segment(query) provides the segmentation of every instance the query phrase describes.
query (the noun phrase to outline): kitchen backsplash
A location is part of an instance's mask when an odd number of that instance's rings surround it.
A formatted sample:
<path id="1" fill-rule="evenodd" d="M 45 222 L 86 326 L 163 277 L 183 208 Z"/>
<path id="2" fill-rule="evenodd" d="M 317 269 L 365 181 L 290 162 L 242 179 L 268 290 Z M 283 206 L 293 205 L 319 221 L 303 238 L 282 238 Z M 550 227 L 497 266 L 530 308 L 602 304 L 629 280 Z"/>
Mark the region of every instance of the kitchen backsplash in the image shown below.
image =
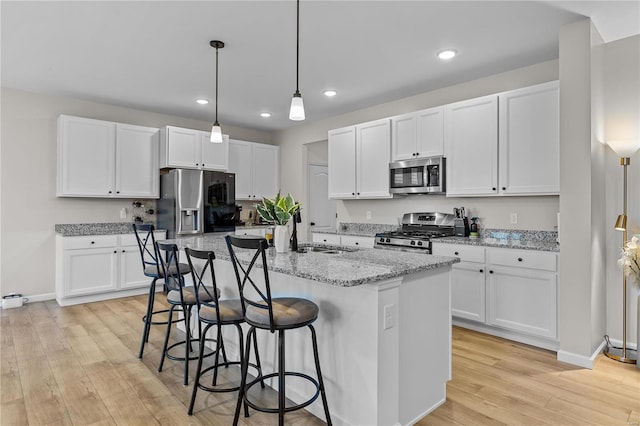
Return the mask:
<path id="1" fill-rule="evenodd" d="M 340 232 L 356 234 L 361 234 L 365 235 L 391 231 L 395 230 L 399 227 L 396 225 L 383 224 L 365 223 L 349 223 L 345 222 L 340 224 L 339 229 Z"/>

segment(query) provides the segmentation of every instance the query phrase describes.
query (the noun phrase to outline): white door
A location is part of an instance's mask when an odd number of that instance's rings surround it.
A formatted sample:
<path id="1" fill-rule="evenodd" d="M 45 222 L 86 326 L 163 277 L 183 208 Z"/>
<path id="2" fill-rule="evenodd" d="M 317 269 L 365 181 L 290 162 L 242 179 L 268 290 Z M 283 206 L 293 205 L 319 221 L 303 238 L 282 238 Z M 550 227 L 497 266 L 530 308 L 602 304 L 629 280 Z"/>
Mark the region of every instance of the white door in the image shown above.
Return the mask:
<path id="1" fill-rule="evenodd" d="M 173 167 L 196 168 L 200 167 L 202 151 L 200 135 L 200 131 L 188 129 L 167 126 L 168 161 L 168 165 Z"/>
<path id="2" fill-rule="evenodd" d="M 328 156 L 329 178 L 329 196 L 336 199 L 355 198 L 356 178 L 356 132 L 355 125 L 345 128 L 328 131 Z"/>
<path id="3" fill-rule="evenodd" d="M 447 160 L 447 196 L 482 195 L 494 195 L 498 193 L 497 181 L 498 175 L 498 124 L 497 120 L 498 110 L 498 96 L 492 95 L 448 105 L 445 110 L 445 145 Z"/>
<path id="4" fill-rule="evenodd" d="M 236 200 L 251 200 L 253 188 L 252 186 L 253 174 L 252 166 L 253 162 L 252 147 L 252 143 L 250 142 L 235 140 L 230 140 L 229 145 L 229 162 L 228 171 L 235 174 L 236 192 Z"/>
<path id="5" fill-rule="evenodd" d="M 444 155 L 444 107 L 436 107 L 421 111 L 416 113 L 416 132 L 417 136 L 416 149 L 416 157 L 427 157 Z"/>
<path id="6" fill-rule="evenodd" d="M 279 147 L 273 145 L 253 143 L 253 199 L 261 199 L 265 197 L 273 198 L 279 191 Z"/>
<path id="7" fill-rule="evenodd" d="M 416 158 L 416 140 L 417 136 L 416 127 L 416 113 L 410 113 L 399 116 L 392 117 L 391 121 L 392 129 L 392 161 L 397 161 Z"/>
<path id="8" fill-rule="evenodd" d="M 118 276 L 117 271 L 117 251 L 116 247 L 108 247 L 104 248 L 71 250 L 65 250 L 64 255 L 64 296 L 77 296 L 111 291 L 117 289 Z"/>
<path id="9" fill-rule="evenodd" d="M 328 184 L 329 180 L 328 170 L 328 166 L 322 165 L 308 164 L 308 206 L 303 212 L 308 217 L 302 219 L 309 222 L 309 232 L 321 232 L 334 231 L 336 224 L 336 201 L 328 198 Z"/>
<path id="10" fill-rule="evenodd" d="M 159 194 L 159 175 L 158 171 L 159 137 L 158 129 L 131 125 L 117 124 L 116 129 L 116 196 L 125 197 L 157 198 Z"/>
<path id="11" fill-rule="evenodd" d="M 391 124 L 389 118 L 368 123 L 361 124 L 356 127 L 357 131 L 356 142 L 356 165 L 357 174 L 356 185 L 356 192 L 357 198 L 392 198 L 389 189 L 389 167 L 391 147 Z"/>
<path id="12" fill-rule="evenodd" d="M 223 135 L 223 143 L 214 143 L 210 142 L 210 132 L 202 132 L 201 135 L 202 157 L 202 162 L 201 166 L 204 170 L 227 171 L 229 160 L 229 135 Z"/>
<path id="13" fill-rule="evenodd" d="M 59 129 L 58 142 L 59 157 L 58 170 L 59 185 L 58 196 L 86 196 L 109 197 L 114 195 L 114 162 L 115 124 L 110 122 L 67 116 L 60 116 L 58 124 Z"/>

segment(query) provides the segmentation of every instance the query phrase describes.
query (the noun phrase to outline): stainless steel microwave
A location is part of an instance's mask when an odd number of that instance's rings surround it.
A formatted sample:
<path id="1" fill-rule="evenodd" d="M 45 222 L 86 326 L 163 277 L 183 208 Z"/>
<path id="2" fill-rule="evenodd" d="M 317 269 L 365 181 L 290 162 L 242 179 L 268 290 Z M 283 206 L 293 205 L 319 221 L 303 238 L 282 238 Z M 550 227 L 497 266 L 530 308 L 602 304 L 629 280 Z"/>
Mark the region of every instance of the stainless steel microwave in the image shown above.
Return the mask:
<path id="1" fill-rule="evenodd" d="M 395 162 L 389 164 L 389 173 L 390 193 L 395 194 L 444 194 L 446 190 L 445 181 L 445 173 L 446 159 L 441 156 L 418 159 L 414 159 Z"/>

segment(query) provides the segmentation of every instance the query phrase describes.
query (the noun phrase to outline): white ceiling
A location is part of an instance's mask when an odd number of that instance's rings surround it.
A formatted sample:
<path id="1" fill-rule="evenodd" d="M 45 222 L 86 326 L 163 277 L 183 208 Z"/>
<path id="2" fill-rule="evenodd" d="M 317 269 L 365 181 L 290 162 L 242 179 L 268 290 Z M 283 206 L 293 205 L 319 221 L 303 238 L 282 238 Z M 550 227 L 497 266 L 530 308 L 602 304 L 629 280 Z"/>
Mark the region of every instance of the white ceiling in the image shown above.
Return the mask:
<path id="1" fill-rule="evenodd" d="M 60 2 L 1 1 L 1 86 L 67 96 L 196 119 L 213 120 L 214 103 L 201 107 L 194 102 L 199 96 L 214 100 L 215 52 L 208 41 L 218 39 L 227 45 L 219 54 L 219 123 L 265 130 L 283 129 L 300 124 L 288 120 L 289 101 L 295 89 L 295 1 L 235 1 L 82 1 Z M 640 33 L 640 1 L 302 1 L 300 8 L 300 86 L 309 122 L 476 78 L 557 58 L 559 29 L 565 24 L 590 16 L 606 42 Z M 436 52 L 444 48 L 457 48 L 459 56 L 446 64 L 436 58 Z M 326 98 L 321 92 L 326 89 L 338 90 L 336 98 Z M 273 113 L 271 119 L 260 118 L 261 110 Z"/>

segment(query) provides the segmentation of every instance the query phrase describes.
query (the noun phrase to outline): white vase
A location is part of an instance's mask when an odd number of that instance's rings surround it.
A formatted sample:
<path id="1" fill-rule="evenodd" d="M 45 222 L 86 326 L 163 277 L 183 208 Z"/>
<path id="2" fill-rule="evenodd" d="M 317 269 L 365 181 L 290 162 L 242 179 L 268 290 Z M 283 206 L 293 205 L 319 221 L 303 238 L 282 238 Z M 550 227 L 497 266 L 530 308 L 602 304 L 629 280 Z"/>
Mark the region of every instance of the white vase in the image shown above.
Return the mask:
<path id="1" fill-rule="evenodd" d="M 289 251 L 289 238 L 290 240 L 289 230 L 288 226 L 284 225 L 276 225 L 274 232 L 274 243 L 277 253 L 283 253 Z"/>

